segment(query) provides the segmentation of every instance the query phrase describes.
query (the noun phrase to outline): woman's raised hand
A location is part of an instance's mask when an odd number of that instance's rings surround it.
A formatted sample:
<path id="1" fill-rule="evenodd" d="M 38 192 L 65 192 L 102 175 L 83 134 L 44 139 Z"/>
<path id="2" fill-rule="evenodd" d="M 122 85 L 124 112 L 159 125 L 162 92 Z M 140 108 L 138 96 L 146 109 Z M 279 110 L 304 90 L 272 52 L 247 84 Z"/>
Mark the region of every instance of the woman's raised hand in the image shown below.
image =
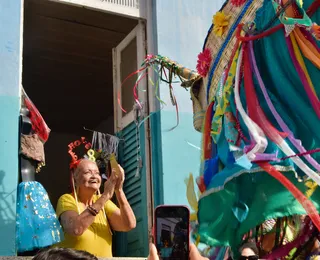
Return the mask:
<path id="1" fill-rule="evenodd" d="M 116 186 L 118 182 L 119 176 L 116 175 L 116 170 L 114 169 L 113 168 L 110 176 L 104 184 L 104 190 L 103 194 L 109 198 L 107 199 L 111 199 L 114 193 Z"/>
<path id="2" fill-rule="evenodd" d="M 124 169 L 119 165 L 118 164 L 119 170 L 119 174 L 116 185 L 115 189 L 117 190 L 121 190 L 123 188 L 123 184 L 125 179 Z"/>

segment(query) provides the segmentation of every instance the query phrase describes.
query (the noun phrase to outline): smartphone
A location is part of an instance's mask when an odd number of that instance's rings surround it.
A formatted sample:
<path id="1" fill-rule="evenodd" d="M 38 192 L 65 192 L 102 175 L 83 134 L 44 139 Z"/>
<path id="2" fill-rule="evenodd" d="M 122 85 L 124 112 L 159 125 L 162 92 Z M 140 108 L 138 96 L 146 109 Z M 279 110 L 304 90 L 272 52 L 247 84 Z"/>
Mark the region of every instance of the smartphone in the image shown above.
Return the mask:
<path id="1" fill-rule="evenodd" d="M 189 227 L 190 213 L 189 209 L 185 206 L 168 206 L 164 205 L 158 207 L 155 209 L 154 232 L 154 236 L 155 244 L 157 248 L 160 259 L 165 260 L 189 260 Z"/>

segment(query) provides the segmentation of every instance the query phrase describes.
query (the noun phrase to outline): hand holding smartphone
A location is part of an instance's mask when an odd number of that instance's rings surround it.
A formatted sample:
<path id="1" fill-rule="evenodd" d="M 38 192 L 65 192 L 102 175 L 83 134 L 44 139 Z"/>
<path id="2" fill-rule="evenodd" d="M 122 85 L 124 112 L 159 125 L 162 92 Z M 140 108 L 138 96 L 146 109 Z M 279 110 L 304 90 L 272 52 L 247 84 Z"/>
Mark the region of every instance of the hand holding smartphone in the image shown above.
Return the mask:
<path id="1" fill-rule="evenodd" d="M 155 243 L 160 259 L 165 260 L 189 260 L 189 228 L 190 214 L 189 209 L 185 206 L 160 206 L 155 209 L 154 233 L 154 237 Z"/>

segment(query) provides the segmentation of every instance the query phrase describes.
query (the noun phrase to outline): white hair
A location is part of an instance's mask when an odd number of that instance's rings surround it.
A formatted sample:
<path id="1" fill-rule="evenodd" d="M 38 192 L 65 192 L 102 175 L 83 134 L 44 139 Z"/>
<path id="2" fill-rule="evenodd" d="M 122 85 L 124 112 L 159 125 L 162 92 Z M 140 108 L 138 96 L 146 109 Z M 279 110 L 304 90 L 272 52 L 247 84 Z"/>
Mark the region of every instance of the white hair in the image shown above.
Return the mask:
<path id="1" fill-rule="evenodd" d="M 75 169 L 74 168 L 72 175 L 73 173 L 73 178 L 74 178 L 78 175 L 80 167 L 79 168 L 80 164 L 81 164 L 86 161 L 86 162 L 90 162 L 95 164 L 97 163 L 87 158 L 84 158 L 82 159 L 81 160 Z"/>

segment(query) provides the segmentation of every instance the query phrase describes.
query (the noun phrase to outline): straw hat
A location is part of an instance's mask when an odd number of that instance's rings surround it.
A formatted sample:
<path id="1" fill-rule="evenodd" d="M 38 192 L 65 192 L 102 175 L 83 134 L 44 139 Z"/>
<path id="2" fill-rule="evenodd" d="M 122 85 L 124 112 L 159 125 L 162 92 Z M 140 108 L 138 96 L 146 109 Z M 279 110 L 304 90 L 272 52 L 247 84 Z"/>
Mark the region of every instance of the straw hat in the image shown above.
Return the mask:
<path id="1" fill-rule="evenodd" d="M 209 88 L 209 95 L 207 100 L 211 101 L 216 92 L 218 84 L 222 76 L 224 70 L 231 57 L 234 46 L 236 42 L 235 32 L 238 24 L 241 23 L 246 23 L 255 20 L 256 12 L 261 6 L 262 8 L 263 0 L 246 0 L 242 5 L 238 6 L 234 5 L 235 0 L 227 0 L 220 11 L 224 14 L 227 19 L 228 23 L 221 37 L 217 35 L 214 29 L 214 25 L 212 25 L 208 33 L 207 37 L 205 41 L 204 48 L 210 48 L 213 60 L 211 66 L 207 75 L 202 82 L 207 83 L 202 86 L 204 88 L 207 96 L 207 91 Z"/>

